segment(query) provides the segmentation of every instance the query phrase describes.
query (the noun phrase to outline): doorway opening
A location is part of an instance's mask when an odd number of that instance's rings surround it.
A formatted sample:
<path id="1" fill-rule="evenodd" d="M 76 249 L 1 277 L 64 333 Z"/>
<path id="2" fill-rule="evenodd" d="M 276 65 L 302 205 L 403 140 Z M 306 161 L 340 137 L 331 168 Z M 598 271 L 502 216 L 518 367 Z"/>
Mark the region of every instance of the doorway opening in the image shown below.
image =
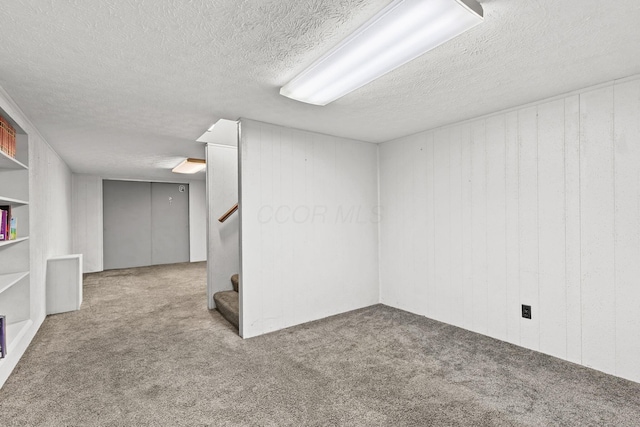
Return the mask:
<path id="1" fill-rule="evenodd" d="M 207 279 L 207 296 L 210 309 L 215 309 L 237 329 L 242 336 L 242 277 L 240 257 L 240 230 L 239 183 L 239 152 L 238 148 L 239 134 L 239 125 L 237 121 L 221 120 L 216 123 L 211 132 L 207 132 L 199 141 L 207 142 L 206 153 L 206 166 L 208 222 Z"/>

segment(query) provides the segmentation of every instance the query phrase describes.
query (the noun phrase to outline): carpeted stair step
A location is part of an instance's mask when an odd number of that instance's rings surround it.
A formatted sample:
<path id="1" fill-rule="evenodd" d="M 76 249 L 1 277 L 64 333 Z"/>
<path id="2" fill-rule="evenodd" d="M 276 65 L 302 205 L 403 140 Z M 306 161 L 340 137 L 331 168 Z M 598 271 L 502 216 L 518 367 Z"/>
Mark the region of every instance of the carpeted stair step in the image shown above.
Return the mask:
<path id="1" fill-rule="evenodd" d="M 239 286 L 239 275 L 237 274 L 235 274 L 231 276 L 231 280 L 233 287 L 233 289 L 237 292 L 238 292 Z"/>
<path id="2" fill-rule="evenodd" d="M 235 291 L 223 291 L 214 294 L 213 298 L 217 309 L 221 315 L 238 329 L 239 327 L 239 293 Z"/>

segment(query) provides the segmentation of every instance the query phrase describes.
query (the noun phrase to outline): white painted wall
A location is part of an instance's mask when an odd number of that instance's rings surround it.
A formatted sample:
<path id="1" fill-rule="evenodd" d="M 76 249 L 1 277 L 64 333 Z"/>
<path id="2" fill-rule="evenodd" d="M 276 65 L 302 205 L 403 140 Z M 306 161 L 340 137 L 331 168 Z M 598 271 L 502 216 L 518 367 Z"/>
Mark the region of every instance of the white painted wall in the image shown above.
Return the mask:
<path id="1" fill-rule="evenodd" d="M 102 185 L 103 177 L 80 174 L 73 174 L 72 184 L 73 215 L 73 253 L 83 254 L 84 273 L 103 271 L 103 189 Z M 175 182 L 189 183 L 190 257 L 191 262 L 206 261 L 206 235 L 205 188 L 204 181 L 193 181 L 179 180 Z"/>
<path id="2" fill-rule="evenodd" d="M 46 315 L 46 291 L 45 284 L 47 258 L 69 254 L 71 250 L 71 173 L 68 167 L 48 144 L 29 120 L 2 88 L 0 88 L 0 106 L 29 134 L 29 227 L 30 267 L 31 317 L 33 324 L 13 352 L 17 357 L 12 357 L 9 365 L 5 363 L 0 370 L 0 386 L 1 386 L 35 335 Z"/>
<path id="3" fill-rule="evenodd" d="M 205 181 L 189 181 L 189 221 L 190 243 L 190 261 L 195 262 L 206 261 L 207 259 L 206 208 L 206 188 Z"/>
<path id="4" fill-rule="evenodd" d="M 640 299 L 640 79 L 636 78 L 588 89 L 583 92 L 384 143 L 380 148 L 380 187 L 384 218 L 381 224 L 381 302 L 387 304 L 619 376 L 640 382 L 640 317 L 636 314 Z M 521 319 L 520 304 L 532 304 L 533 319 Z"/>
<path id="5" fill-rule="evenodd" d="M 242 286 L 241 335 L 246 338 L 302 323 L 378 303 L 378 224 L 377 145 L 276 126 L 248 120 L 241 120 L 241 232 Z"/>
<path id="6" fill-rule="evenodd" d="M 207 179 L 209 220 L 208 273 L 208 306 L 214 309 L 213 294 L 220 291 L 233 289 L 229 278 L 240 271 L 239 226 L 239 216 L 236 212 L 222 224 L 217 219 L 238 202 L 238 150 L 236 146 L 228 146 L 207 144 Z M 233 133 L 237 141 L 237 125 Z"/>
<path id="7" fill-rule="evenodd" d="M 86 273 L 103 271 L 103 186 L 101 177 L 81 174 L 73 174 L 72 181 L 73 252 L 77 254 L 83 254 L 83 270 Z"/>
<path id="8" fill-rule="evenodd" d="M 46 299 L 45 284 L 47 260 L 52 257 L 70 254 L 72 249 L 71 232 L 71 172 L 69 168 L 43 139 L 37 134 L 29 137 L 30 151 L 30 217 L 29 221 L 30 229 L 31 264 L 31 291 L 35 293 L 37 297 L 32 300 L 32 319 L 35 312 L 36 323 L 38 327 L 46 314 Z"/>

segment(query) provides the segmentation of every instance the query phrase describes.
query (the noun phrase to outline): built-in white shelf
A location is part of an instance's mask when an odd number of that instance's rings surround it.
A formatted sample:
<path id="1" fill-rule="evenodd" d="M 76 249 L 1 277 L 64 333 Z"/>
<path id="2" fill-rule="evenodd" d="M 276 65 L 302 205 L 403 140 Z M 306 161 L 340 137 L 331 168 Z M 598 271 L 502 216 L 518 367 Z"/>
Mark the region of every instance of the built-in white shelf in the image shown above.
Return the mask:
<path id="1" fill-rule="evenodd" d="M 27 201 L 16 199 L 9 198 L 1 196 L 0 196 L 0 204 L 21 205 L 27 205 L 30 203 Z"/>
<path id="2" fill-rule="evenodd" d="M 0 247 L 9 245 L 21 242 L 29 239 L 29 237 L 23 237 L 12 240 L 10 240 L 0 241 Z"/>
<path id="3" fill-rule="evenodd" d="M 21 272 L 19 273 L 4 274 L 0 275 L 0 294 L 6 290 L 10 288 L 24 278 L 29 275 L 29 272 Z"/>
<path id="4" fill-rule="evenodd" d="M 30 248 L 28 236 L 30 211 L 29 206 L 29 183 L 31 172 L 28 166 L 29 148 L 29 137 L 18 122 L 23 122 L 7 112 L 5 105 L 11 106 L 10 100 L 6 100 L 0 93 L 0 115 L 16 129 L 16 159 L 0 151 L 0 206 L 11 205 L 11 213 L 18 221 L 18 231 L 22 230 L 17 239 L 0 241 L 0 315 L 6 316 L 7 354 L 0 362 L 0 386 L 4 383 L 18 362 L 34 335 L 35 315 L 30 309 L 39 297 L 38 292 L 31 292 L 30 273 Z"/>
<path id="5" fill-rule="evenodd" d="M 4 153 L 5 152 L 0 151 L 0 169 L 28 169 L 28 166 L 13 158 Z"/>
<path id="6" fill-rule="evenodd" d="M 7 354 L 10 355 L 16 345 L 34 322 L 29 319 L 20 322 L 12 323 L 7 324 Z"/>

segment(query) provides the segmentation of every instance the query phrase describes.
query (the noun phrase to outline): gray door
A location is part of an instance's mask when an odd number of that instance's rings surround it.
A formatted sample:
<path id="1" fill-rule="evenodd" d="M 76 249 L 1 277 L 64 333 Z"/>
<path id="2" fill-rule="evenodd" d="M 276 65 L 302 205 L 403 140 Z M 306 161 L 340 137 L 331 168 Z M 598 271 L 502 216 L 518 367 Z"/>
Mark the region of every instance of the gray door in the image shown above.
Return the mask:
<path id="1" fill-rule="evenodd" d="M 104 252 L 104 269 L 113 269 L 151 265 L 151 184 L 147 182 L 111 181 L 104 180 L 103 185 L 104 234 L 103 238 Z"/>
<path id="2" fill-rule="evenodd" d="M 183 262 L 189 262 L 189 215 L 188 184 L 152 183 L 151 188 L 151 235 L 152 241 L 151 252 L 152 264 L 163 264 Z"/>
<path id="3" fill-rule="evenodd" d="M 174 184 L 105 180 L 103 184 L 104 220 L 104 270 L 182 262 L 189 262 L 188 184 Z"/>

